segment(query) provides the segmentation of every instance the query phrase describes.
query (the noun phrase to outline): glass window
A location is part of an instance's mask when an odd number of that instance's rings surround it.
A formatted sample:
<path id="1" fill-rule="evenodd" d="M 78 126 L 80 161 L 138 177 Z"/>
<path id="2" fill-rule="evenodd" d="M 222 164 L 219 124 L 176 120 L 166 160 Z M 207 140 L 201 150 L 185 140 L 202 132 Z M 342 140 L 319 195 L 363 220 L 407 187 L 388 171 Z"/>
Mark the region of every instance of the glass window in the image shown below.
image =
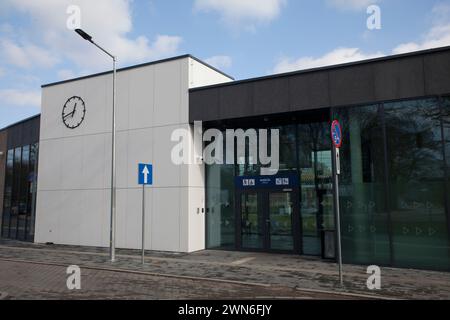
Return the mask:
<path id="1" fill-rule="evenodd" d="M 321 243 L 322 231 L 328 229 L 334 230 L 333 196 L 332 187 L 332 173 L 331 152 L 330 131 L 328 122 L 318 122 L 298 125 L 298 154 L 300 183 L 300 214 L 302 221 L 302 231 L 303 253 L 307 255 L 321 255 Z"/>
<path id="2" fill-rule="evenodd" d="M 385 171 L 383 129 L 379 106 L 364 106 L 362 107 L 336 109 L 336 118 L 341 122 L 343 133 L 343 145 L 340 151 L 341 167 L 341 174 L 339 178 L 339 188 L 342 236 L 342 249 L 344 262 L 351 263 L 371 263 L 390 264 L 390 246 L 388 228 L 388 214 L 386 209 L 385 188 Z"/>
<path id="3" fill-rule="evenodd" d="M 293 171 L 297 170 L 296 147 L 296 129 L 295 125 L 288 125 L 286 126 L 276 127 L 271 129 L 278 129 L 279 131 L 280 142 L 279 145 L 279 173 Z"/>
<path id="4" fill-rule="evenodd" d="M 28 212 L 29 178 L 29 174 L 30 168 L 29 164 L 30 150 L 30 145 L 22 147 L 22 156 L 20 174 L 20 179 L 19 212 L 21 214 L 25 214 Z"/>
<path id="5" fill-rule="evenodd" d="M 20 175 L 21 161 L 22 149 L 19 147 L 14 150 L 13 176 L 12 193 L 11 211 L 10 218 L 10 226 L 9 237 L 16 240 L 17 234 L 17 227 L 19 211 L 20 183 Z"/>
<path id="6" fill-rule="evenodd" d="M 29 167 L 30 145 L 22 147 L 22 155 L 20 168 L 20 172 L 17 173 L 20 174 L 19 195 L 19 203 L 18 207 L 19 209 L 18 213 L 17 232 L 17 239 L 22 241 L 26 240 L 26 232 L 27 216 L 29 212 L 28 207 L 28 203 L 29 191 L 28 193 L 29 185 Z"/>
<path id="7" fill-rule="evenodd" d="M 234 249 L 235 245 L 235 199 L 234 176 L 235 168 L 234 164 L 228 165 L 225 164 L 221 165 L 213 164 L 215 165 L 206 165 L 206 204 L 207 208 L 206 229 L 206 244 L 207 248 L 230 248 Z M 226 158 L 226 149 L 224 144 L 224 158 Z"/>
<path id="8" fill-rule="evenodd" d="M 445 181 L 440 109 L 438 101 L 434 99 L 408 101 L 386 104 L 384 109 L 386 121 L 389 179 L 390 184 L 389 205 L 392 220 L 394 265 L 398 266 L 441 269 L 449 269 L 448 237 L 445 204 Z"/>
<path id="9" fill-rule="evenodd" d="M 7 154 L 5 182 L 4 199 L 4 203 L 2 225 L 2 236 L 7 238 L 9 235 L 9 229 L 10 219 L 12 190 L 13 176 L 14 151 L 14 150 L 10 149 L 12 150 L 8 150 Z"/>
<path id="10" fill-rule="evenodd" d="M 7 156 L 5 184 L 5 190 L 3 218 L 1 231 L 3 237 L 25 241 L 34 239 L 34 225 L 35 217 L 34 213 L 35 207 L 37 174 L 36 176 L 37 164 L 37 158 L 38 144 L 36 144 L 19 147 L 9 150 Z"/>
<path id="11" fill-rule="evenodd" d="M 445 97 L 443 100 L 443 106 L 442 110 L 443 114 L 442 120 L 444 132 L 445 146 L 446 163 L 447 167 L 447 178 L 450 179 L 450 97 Z"/>
<path id="12" fill-rule="evenodd" d="M 33 242 L 34 238 L 35 211 L 36 202 L 37 182 L 37 167 L 38 147 L 38 143 L 30 145 L 30 171 L 29 178 L 30 176 L 29 198 L 30 200 L 28 205 L 29 207 L 29 213 L 30 213 L 27 217 L 27 226 L 28 230 L 27 239 Z"/>
<path id="13" fill-rule="evenodd" d="M 250 193 L 243 193 L 241 196 L 241 227 L 242 247 L 246 249 L 262 249 L 264 245 L 263 216 L 258 204 L 258 192 L 252 192 Z"/>

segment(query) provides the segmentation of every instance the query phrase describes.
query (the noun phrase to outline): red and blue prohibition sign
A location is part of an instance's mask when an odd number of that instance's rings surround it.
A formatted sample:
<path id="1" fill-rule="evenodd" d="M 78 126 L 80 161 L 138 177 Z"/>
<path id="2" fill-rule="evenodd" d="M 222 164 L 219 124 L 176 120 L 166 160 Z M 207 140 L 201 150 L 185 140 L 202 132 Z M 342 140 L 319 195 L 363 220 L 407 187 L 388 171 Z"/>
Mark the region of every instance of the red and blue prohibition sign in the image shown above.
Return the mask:
<path id="1" fill-rule="evenodd" d="M 342 131 L 340 123 L 336 120 L 334 120 L 331 127 L 331 136 L 333 143 L 336 148 L 340 148 L 342 145 Z"/>

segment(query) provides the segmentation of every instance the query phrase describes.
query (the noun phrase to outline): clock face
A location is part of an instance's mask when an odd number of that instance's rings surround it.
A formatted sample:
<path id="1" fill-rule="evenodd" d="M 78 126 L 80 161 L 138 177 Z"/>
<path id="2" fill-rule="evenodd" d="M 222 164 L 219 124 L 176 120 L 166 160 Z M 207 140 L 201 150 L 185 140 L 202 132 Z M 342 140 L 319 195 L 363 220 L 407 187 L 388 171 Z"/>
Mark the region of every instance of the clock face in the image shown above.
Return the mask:
<path id="1" fill-rule="evenodd" d="M 62 111 L 62 118 L 63 122 L 67 128 L 72 129 L 79 127 L 84 120 L 86 112 L 85 103 L 80 97 L 74 96 L 69 98 L 65 104 Z"/>

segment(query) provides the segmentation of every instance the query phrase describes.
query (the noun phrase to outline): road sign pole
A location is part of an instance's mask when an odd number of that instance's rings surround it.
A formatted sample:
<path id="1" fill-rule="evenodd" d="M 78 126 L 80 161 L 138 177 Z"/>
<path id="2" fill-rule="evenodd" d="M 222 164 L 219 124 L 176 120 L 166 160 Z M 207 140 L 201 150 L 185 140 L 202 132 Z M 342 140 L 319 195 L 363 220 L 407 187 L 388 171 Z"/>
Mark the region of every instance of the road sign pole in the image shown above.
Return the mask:
<path id="1" fill-rule="evenodd" d="M 143 266 L 145 263 L 145 185 L 153 185 L 153 164 L 148 164 L 138 163 L 138 185 L 142 185 L 142 235 L 141 260 Z"/>
<path id="2" fill-rule="evenodd" d="M 335 159 L 335 166 L 336 168 L 334 176 L 334 203 L 336 215 L 337 245 L 338 262 L 339 270 L 339 281 L 341 286 L 344 286 L 343 279 L 343 270 L 342 259 L 341 236 L 341 225 L 340 212 L 339 189 L 339 185 L 340 163 L 340 158 L 339 148 L 333 147 Z"/>
<path id="3" fill-rule="evenodd" d="M 337 249 L 339 272 L 339 281 L 341 286 L 344 286 L 343 277 L 342 255 L 341 238 L 341 225 L 340 212 L 339 189 L 339 176 L 341 172 L 340 152 L 340 148 L 342 145 L 342 128 L 338 121 L 334 120 L 331 126 L 331 137 L 333 145 L 334 171 L 333 178 L 333 192 L 334 204 L 336 216 L 335 223 L 336 221 L 336 233 Z"/>
<path id="4" fill-rule="evenodd" d="M 142 265 L 146 264 L 145 263 L 145 184 L 143 184 L 142 187 Z"/>

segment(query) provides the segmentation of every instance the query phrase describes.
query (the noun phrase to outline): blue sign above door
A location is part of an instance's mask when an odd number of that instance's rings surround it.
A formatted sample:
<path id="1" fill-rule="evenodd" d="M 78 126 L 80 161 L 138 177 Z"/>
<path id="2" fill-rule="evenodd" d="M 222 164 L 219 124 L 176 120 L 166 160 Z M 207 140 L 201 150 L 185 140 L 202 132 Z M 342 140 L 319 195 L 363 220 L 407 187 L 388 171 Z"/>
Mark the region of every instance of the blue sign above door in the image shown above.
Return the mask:
<path id="1" fill-rule="evenodd" d="M 295 174 L 284 174 L 286 175 L 264 176 L 249 176 L 235 177 L 235 184 L 236 188 L 241 189 L 259 189 L 263 188 L 274 189 L 286 189 L 298 187 L 299 183 L 298 180 L 298 176 Z"/>

